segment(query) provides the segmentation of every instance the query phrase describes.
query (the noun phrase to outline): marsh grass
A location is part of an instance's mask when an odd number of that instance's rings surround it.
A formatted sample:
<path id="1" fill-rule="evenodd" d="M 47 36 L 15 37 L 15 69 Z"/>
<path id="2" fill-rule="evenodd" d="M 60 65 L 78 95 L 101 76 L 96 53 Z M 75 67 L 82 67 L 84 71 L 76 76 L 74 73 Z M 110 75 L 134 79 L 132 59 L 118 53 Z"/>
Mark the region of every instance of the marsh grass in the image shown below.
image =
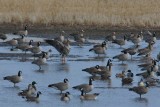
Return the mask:
<path id="1" fill-rule="evenodd" d="M 0 23 L 23 23 L 44 24 L 61 24 L 78 25 L 76 24 L 85 25 L 99 25 L 120 26 L 139 26 L 156 27 L 160 26 L 160 1 L 158 0 L 0 0 Z"/>

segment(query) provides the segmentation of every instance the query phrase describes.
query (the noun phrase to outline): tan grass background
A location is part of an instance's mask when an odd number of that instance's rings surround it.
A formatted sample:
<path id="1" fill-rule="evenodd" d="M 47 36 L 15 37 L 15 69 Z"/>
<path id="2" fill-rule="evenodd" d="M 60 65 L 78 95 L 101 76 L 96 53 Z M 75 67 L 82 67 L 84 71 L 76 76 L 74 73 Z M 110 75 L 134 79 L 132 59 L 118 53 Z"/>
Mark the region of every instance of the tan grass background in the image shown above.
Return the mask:
<path id="1" fill-rule="evenodd" d="M 0 23 L 27 23 L 25 22 L 36 24 L 61 24 L 78 25 L 76 24 L 85 25 L 99 25 L 120 26 L 140 26 L 155 27 L 159 27 L 160 25 L 160 0 L 0 0 Z"/>

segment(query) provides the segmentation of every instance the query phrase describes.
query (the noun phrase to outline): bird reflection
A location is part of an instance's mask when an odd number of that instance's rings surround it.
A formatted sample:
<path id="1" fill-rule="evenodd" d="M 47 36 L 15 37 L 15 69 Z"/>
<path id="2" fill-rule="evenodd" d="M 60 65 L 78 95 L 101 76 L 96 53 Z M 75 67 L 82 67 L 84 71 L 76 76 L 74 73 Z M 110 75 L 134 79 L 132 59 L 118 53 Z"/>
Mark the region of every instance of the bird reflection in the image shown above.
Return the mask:
<path id="1" fill-rule="evenodd" d="M 69 64 L 65 63 L 59 63 L 56 65 L 57 71 L 64 71 L 69 72 Z"/>
<path id="2" fill-rule="evenodd" d="M 137 103 L 143 103 L 147 105 L 148 103 L 148 99 L 146 98 L 140 98 L 138 97 L 133 100 Z"/>

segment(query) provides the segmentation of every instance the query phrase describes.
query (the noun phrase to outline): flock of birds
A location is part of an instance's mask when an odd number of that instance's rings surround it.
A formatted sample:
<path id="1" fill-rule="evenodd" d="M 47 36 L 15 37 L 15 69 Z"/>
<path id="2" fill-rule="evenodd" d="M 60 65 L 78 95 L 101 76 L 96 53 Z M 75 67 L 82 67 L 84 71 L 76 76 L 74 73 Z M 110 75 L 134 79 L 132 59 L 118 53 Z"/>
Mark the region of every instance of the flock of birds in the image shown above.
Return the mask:
<path id="1" fill-rule="evenodd" d="M 132 84 L 134 75 L 139 76 L 140 76 L 141 80 L 136 84 L 138 85 L 131 88 L 128 88 L 129 90 L 134 92 L 140 95 L 140 96 L 147 93 L 150 86 L 155 86 L 159 84 L 159 80 L 156 76 L 160 75 L 158 62 L 160 59 L 160 54 L 158 54 L 156 59 L 151 57 L 151 56 L 153 49 L 154 44 L 156 44 L 156 33 L 154 32 L 152 33 L 149 31 L 146 33 L 150 35 L 150 38 L 144 40 L 143 37 L 143 32 L 138 33 L 140 34 L 135 34 L 131 33 L 130 36 L 125 36 L 121 39 L 117 39 L 116 34 L 114 31 L 111 35 L 106 36 L 101 44 L 97 44 L 92 47 L 89 51 L 89 52 L 93 52 L 99 56 L 106 53 L 107 48 L 107 44 L 111 46 L 111 45 L 115 44 L 120 46 L 123 50 L 121 51 L 122 53 L 113 57 L 113 58 L 108 59 L 107 65 L 105 66 L 98 65 L 82 69 L 82 71 L 89 73 L 92 77 L 93 78 L 89 78 L 89 83 L 85 84 L 81 84 L 73 87 L 72 88 L 80 91 L 81 92 L 80 99 L 83 100 L 95 100 L 99 94 L 100 93 L 90 93 L 94 88 L 92 81 L 94 81 L 94 76 L 99 76 L 103 79 L 107 79 L 111 77 L 112 75 L 112 65 L 113 60 L 117 59 L 122 62 L 122 64 L 130 58 L 129 56 L 131 56 L 131 61 L 134 55 L 142 56 L 141 57 L 144 63 L 137 66 L 141 68 L 142 72 L 137 74 L 135 74 L 130 70 L 120 72 L 115 75 L 118 78 L 122 78 L 122 85 Z M 39 65 L 39 70 L 41 70 L 41 66 L 45 64 L 50 57 L 50 54 L 51 50 L 45 51 L 47 52 L 42 51 L 41 46 L 40 48 L 41 43 L 39 40 L 33 47 L 33 40 L 26 42 L 27 35 L 28 35 L 27 27 L 26 25 L 24 30 L 13 33 L 14 35 L 18 35 L 22 36 L 19 38 L 14 38 L 10 40 L 6 41 L 5 41 L 7 38 L 6 34 L 0 34 L 0 39 L 4 40 L 3 41 L 11 46 L 11 51 L 18 49 L 24 52 L 24 56 L 23 60 L 26 61 L 26 53 L 28 52 L 33 53 L 34 58 L 32 63 L 37 65 L 38 67 Z M 43 39 L 45 40 L 43 41 L 52 46 L 60 53 L 62 62 L 64 63 L 66 62 L 66 58 L 69 54 L 71 48 L 70 45 L 71 42 L 69 36 L 74 37 L 74 39 L 79 46 L 83 48 L 83 44 L 87 41 L 83 34 L 83 30 L 78 33 L 73 33 L 69 35 L 65 38 L 63 34 L 66 34 L 63 30 L 61 35 L 53 39 Z M 30 84 L 29 84 L 27 89 L 25 89 L 18 93 L 18 95 L 23 97 L 24 98 L 28 101 L 32 101 L 39 102 L 39 96 L 41 92 L 37 90 L 35 81 L 34 81 Z M 61 99 L 63 101 L 69 101 L 70 99 L 70 92 L 66 91 L 68 92 L 62 93 L 65 91 L 69 88 L 69 81 L 66 77 L 63 82 L 49 84 L 48 87 L 54 88 L 60 91 Z M 22 71 L 19 71 L 17 75 L 6 76 L 2 79 L 12 82 L 14 85 L 22 81 Z M 133 42 L 134 46 L 126 49 L 122 48 L 125 45 L 127 41 Z M 149 45 L 144 48 L 140 49 L 140 45 L 142 41 L 145 41 Z M 35 58 L 37 54 L 38 54 L 41 53 L 38 58 Z"/>

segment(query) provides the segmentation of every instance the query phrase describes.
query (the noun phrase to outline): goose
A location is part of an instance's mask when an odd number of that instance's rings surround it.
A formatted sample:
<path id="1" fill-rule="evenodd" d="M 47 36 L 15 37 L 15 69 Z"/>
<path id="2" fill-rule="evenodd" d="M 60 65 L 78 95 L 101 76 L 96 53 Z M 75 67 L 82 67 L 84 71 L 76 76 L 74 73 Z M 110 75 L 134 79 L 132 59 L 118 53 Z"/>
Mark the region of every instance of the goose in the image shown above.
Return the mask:
<path id="1" fill-rule="evenodd" d="M 18 93 L 18 95 L 23 97 L 26 96 L 31 96 L 32 94 L 32 84 L 29 84 L 27 89 L 23 90 L 22 91 Z"/>
<path id="2" fill-rule="evenodd" d="M 46 41 L 45 39 L 45 42 L 54 47 L 55 47 L 55 49 L 59 52 L 62 57 L 62 61 L 65 62 L 65 57 L 68 56 L 68 55 L 70 51 L 70 47 L 69 43 L 70 43 L 68 39 L 67 38 L 67 42 L 65 42 L 65 44 L 59 41 L 55 40 L 51 40 L 47 39 Z"/>
<path id="3" fill-rule="evenodd" d="M 151 66 L 151 70 L 148 70 L 144 72 L 136 74 L 136 76 L 141 76 L 145 79 L 150 78 L 154 78 L 155 76 L 155 72 L 153 70 L 153 66 Z"/>
<path id="4" fill-rule="evenodd" d="M 92 90 L 94 87 L 92 83 L 93 79 L 91 77 L 89 80 L 89 84 L 82 84 L 72 87 L 73 89 L 80 90 L 83 88 L 84 93 L 89 93 L 91 90 L 92 92 Z"/>
<path id="5" fill-rule="evenodd" d="M 66 39 L 65 38 L 63 34 L 62 33 L 66 33 L 63 31 L 62 32 L 60 35 L 60 36 L 54 38 L 54 40 L 56 40 L 62 42 Z"/>
<path id="6" fill-rule="evenodd" d="M 141 36 L 140 35 L 136 35 L 136 36 L 130 39 L 133 44 L 138 45 L 142 40 Z"/>
<path id="7" fill-rule="evenodd" d="M 149 44 L 146 48 L 140 49 L 138 51 L 138 56 L 143 55 L 145 55 L 150 54 L 153 49 L 153 44 L 154 46 L 155 42 L 153 42 L 149 43 Z"/>
<path id="8" fill-rule="evenodd" d="M 26 49 L 28 50 L 32 53 L 34 54 L 34 61 L 35 59 L 35 54 L 40 53 L 42 49 L 41 48 L 40 46 L 41 42 L 39 42 L 41 41 L 37 42 L 37 46 L 33 46 L 33 47 Z"/>
<path id="9" fill-rule="evenodd" d="M 119 59 L 117 60 L 122 61 L 122 63 L 123 65 L 123 61 L 129 60 L 128 59 L 129 55 L 128 54 L 126 51 L 124 53 L 114 56 L 113 59 Z"/>
<path id="10" fill-rule="evenodd" d="M 141 69 L 142 71 L 145 70 L 150 70 L 152 65 L 153 69 L 153 71 L 156 72 L 159 70 L 159 66 L 157 64 L 157 60 L 153 60 L 153 64 L 152 62 L 149 66 L 149 63 L 148 66 L 146 66 Z"/>
<path id="11" fill-rule="evenodd" d="M 20 71 L 19 70 L 18 75 L 14 75 L 3 77 L 4 80 L 7 80 L 13 83 L 15 88 L 15 84 L 21 82 L 22 80 L 22 71 Z"/>
<path id="12" fill-rule="evenodd" d="M 20 35 L 21 36 L 22 35 L 27 36 L 28 34 L 28 29 L 27 31 L 28 26 L 26 25 L 24 29 L 24 30 L 19 31 L 12 33 L 15 35 Z"/>
<path id="13" fill-rule="evenodd" d="M 106 42 L 107 41 L 111 41 L 116 40 L 116 35 L 115 34 L 117 33 L 113 32 L 112 35 L 109 35 L 105 37 Z"/>
<path id="14" fill-rule="evenodd" d="M 135 86 L 131 88 L 129 88 L 129 91 L 132 91 L 140 95 L 140 99 L 141 97 L 141 95 L 146 94 L 148 91 L 149 83 L 148 85 L 147 81 L 145 86 Z"/>
<path id="15" fill-rule="evenodd" d="M 22 36 L 20 38 L 16 38 L 16 39 L 18 42 L 18 44 L 22 44 L 27 41 L 26 40 L 24 37 L 24 35 L 20 35 Z"/>
<path id="16" fill-rule="evenodd" d="M 153 65 L 154 61 L 152 58 L 151 61 L 146 63 L 140 64 L 139 63 L 138 67 L 143 68 L 148 67 Z"/>
<path id="17" fill-rule="evenodd" d="M 68 89 L 69 87 L 68 81 L 69 83 L 68 79 L 65 78 L 63 82 L 53 83 L 55 84 L 49 84 L 48 87 L 54 88 L 61 91 L 61 95 L 63 90 L 64 91 Z"/>
<path id="18" fill-rule="evenodd" d="M 41 66 L 45 64 L 46 62 L 46 58 L 45 57 L 46 53 L 44 53 L 43 52 L 42 57 L 38 58 L 38 59 L 33 61 L 32 64 L 35 64 L 39 66 L 39 70 L 41 70 Z"/>
<path id="19" fill-rule="evenodd" d="M 15 39 L 17 38 L 14 38 L 5 42 L 6 43 L 12 46 L 13 47 L 9 50 L 13 51 L 14 49 L 14 45 L 15 47 L 18 43 L 19 42 Z"/>
<path id="20" fill-rule="evenodd" d="M 69 97 L 70 93 L 68 92 L 65 93 L 65 94 L 61 96 L 61 101 L 66 101 L 64 102 L 70 101 L 70 95 Z"/>
<path id="21" fill-rule="evenodd" d="M 19 49 L 25 52 L 24 55 L 26 61 L 26 53 L 29 49 L 33 47 L 32 45 L 33 41 L 34 40 L 30 40 L 28 44 L 23 44 L 25 43 L 17 45 L 16 48 L 17 49 Z"/>
<path id="22" fill-rule="evenodd" d="M 2 33 L 0 33 L 0 39 L 4 41 L 4 40 L 8 39 L 7 38 L 6 34 Z"/>
<path id="23" fill-rule="evenodd" d="M 135 47 L 122 50 L 121 52 L 126 52 L 130 54 L 131 56 L 131 61 L 132 59 L 132 55 L 135 55 L 138 51 L 138 47 L 139 49 L 140 45 L 136 45 Z"/>
<path id="24" fill-rule="evenodd" d="M 26 96 L 26 99 L 27 101 L 36 102 L 38 103 L 40 99 L 39 100 L 39 95 L 42 94 L 40 91 L 38 91 L 36 96 Z"/>
<path id="25" fill-rule="evenodd" d="M 43 53 L 47 54 L 45 56 L 46 59 L 49 59 L 51 55 L 52 50 L 50 48 L 49 50 L 45 52 L 46 51 L 42 51 L 42 55 Z"/>
<path id="26" fill-rule="evenodd" d="M 83 100 L 96 100 L 98 95 L 100 94 L 98 93 L 88 94 L 84 94 L 84 89 L 82 88 L 80 89 L 81 91 L 80 99 Z"/>
<path id="27" fill-rule="evenodd" d="M 96 75 L 96 72 L 100 72 L 101 70 L 99 65 L 95 65 L 97 66 L 93 67 L 82 69 L 82 71 L 84 71 L 92 75 Z"/>
<path id="28" fill-rule="evenodd" d="M 93 48 L 89 49 L 89 53 L 90 51 L 94 51 L 95 54 L 98 54 L 99 57 L 99 54 L 105 54 L 106 46 L 106 42 L 102 42 L 102 44 L 100 45 L 93 46 Z"/>
<path id="29" fill-rule="evenodd" d="M 150 43 L 154 41 L 155 43 L 157 39 L 156 37 L 156 33 L 155 32 L 151 33 L 149 30 L 148 33 L 151 37 L 145 40 L 145 42 Z"/>
<path id="30" fill-rule="evenodd" d="M 72 36 L 73 36 L 75 41 L 77 42 L 79 46 L 82 46 L 85 41 L 84 35 L 83 34 L 84 30 L 80 30 L 82 31 L 78 33 L 73 33 L 69 35 Z"/>
<path id="31" fill-rule="evenodd" d="M 126 44 L 126 37 L 125 35 L 123 39 L 116 39 L 111 42 L 114 43 L 120 46 L 121 47 Z"/>
<path id="32" fill-rule="evenodd" d="M 32 81 L 31 85 L 32 85 L 31 91 L 32 95 L 33 93 L 34 95 L 37 90 L 36 86 L 34 85 L 38 83 L 34 82 L 36 81 Z"/>

